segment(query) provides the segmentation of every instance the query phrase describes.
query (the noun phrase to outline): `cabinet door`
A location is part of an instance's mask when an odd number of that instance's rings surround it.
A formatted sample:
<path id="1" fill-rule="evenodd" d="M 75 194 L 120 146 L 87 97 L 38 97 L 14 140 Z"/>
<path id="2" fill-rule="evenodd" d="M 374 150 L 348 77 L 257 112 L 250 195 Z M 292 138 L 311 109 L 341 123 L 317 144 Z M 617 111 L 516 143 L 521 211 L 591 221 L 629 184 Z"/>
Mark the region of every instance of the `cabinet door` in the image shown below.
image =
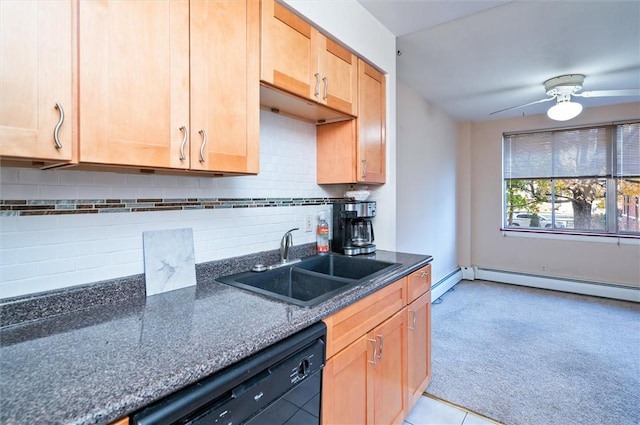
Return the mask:
<path id="1" fill-rule="evenodd" d="M 357 86 L 358 84 L 358 70 L 357 57 L 347 49 L 330 39 L 318 33 L 319 44 L 317 47 L 319 64 L 318 65 L 320 82 L 319 89 L 316 93 L 315 100 L 328 106 L 345 113 L 357 116 L 358 96 Z"/>
<path id="2" fill-rule="evenodd" d="M 317 31 L 312 31 L 311 25 L 279 3 L 273 0 L 261 0 L 261 80 L 291 93 L 311 99 L 317 84 L 319 92 L 319 80 L 315 78 L 317 59 L 317 55 L 312 54 L 312 44 L 318 43 L 311 37 L 317 37 Z"/>
<path id="3" fill-rule="evenodd" d="M 320 125 L 316 126 L 317 174 L 317 184 L 354 183 L 358 181 L 356 176 L 357 166 L 357 152 L 356 148 L 357 128 L 356 119 L 352 120 Z"/>
<path id="4" fill-rule="evenodd" d="M 408 410 L 416 403 L 430 382 L 431 376 L 431 352 L 430 348 L 431 334 L 431 292 L 428 291 L 407 307 L 408 332 Z"/>
<path id="5" fill-rule="evenodd" d="M 259 147 L 259 4 L 255 1 L 231 1 L 227 0 L 213 1 L 191 0 L 191 151 L 191 169 L 243 173 L 257 173 L 259 164 L 258 152 Z"/>
<path id="6" fill-rule="evenodd" d="M 75 114 L 73 99 L 73 64 L 74 3 L 70 1 L 16 1 L 2 0 L 0 4 L 0 156 L 59 161 L 72 160 Z M 62 123 L 57 131 L 58 147 L 55 141 L 54 133 L 58 123 Z M 64 113 L 64 121 L 60 120 Z"/>
<path id="7" fill-rule="evenodd" d="M 373 404 L 367 401 L 373 399 L 373 388 L 371 384 L 373 370 L 369 367 L 373 357 L 373 345 L 366 336 L 362 336 L 346 348 L 328 360 L 323 371 L 322 408 L 322 424 L 327 425 L 358 424 L 369 424 L 373 419 Z"/>
<path id="8" fill-rule="evenodd" d="M 374 374 L 373 382 L 374 388 L 374 424 L 379 425 L 401 424 L 407 411 L 406 406 L 407 342 L 406 313 L 404 308 L 382 324 L 369 334 L 369 338 L 377 342 L 376 362 L 373 366 Z"/>
<path id="9" fill-rule="evenodd" d="M 102 1 L 80 2 L 79 30 L 80 34 L 79 72 L 80 76 L 80 162 L 162 168 L 189 168 L 189 146 L 185 133 L 189 127 L 189 0 L 153 1 L 114 0 Z"/>
<path id="10" fill-rule="evenodd" d="M 359 182 L 378 183 L 385 183 L 386 154 L 386 96 L 385 75 L 359 59 L 359 93 L 358 132 L 358 170 L 357 177 Z"/>

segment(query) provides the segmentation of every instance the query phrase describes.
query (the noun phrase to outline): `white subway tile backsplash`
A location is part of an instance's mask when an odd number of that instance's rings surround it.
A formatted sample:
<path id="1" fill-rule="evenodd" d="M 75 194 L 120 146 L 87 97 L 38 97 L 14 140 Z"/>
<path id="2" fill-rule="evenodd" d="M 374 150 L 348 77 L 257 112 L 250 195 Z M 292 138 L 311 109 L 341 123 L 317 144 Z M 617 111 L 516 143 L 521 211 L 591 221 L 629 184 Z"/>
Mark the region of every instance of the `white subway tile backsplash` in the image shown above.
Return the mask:
<path id="1" fill-rule="evenodd" d="M 34 184 L 5 184 L 3 180 L 2 185 L 0 191 L 0 196 L 2 196 L 2 199 L 38 199 L 40 191 L 38 185 Z"/>
<path id="2" fill-rule="evenodd" d="M 23 279 L 32 278 L 38 275 L 38 268 L 34 267 L 34 263 L 23 263 L 21 264 L 16 264 L 5 266 L 0 267 L 0 277 L 3 282 L 23 280 Z"/>
<path id="3" fill-rule="evenodd" d="M 106 266 L 108 265 L 108 262 L 106 256 L 102 254 L 97 255 L 84 255 L 76 257 L 76 266 L 75 270 L 79 271 L 82 270 L 88 270 Z"/>
<path id="4" fill-rule="evenodd" d="M 31 246 L 26 248 L 16 248 L 4 250 L 0 258 L 0 265 L 11 265 L 29 263 L 54 259 L 58 257 L 58 252 L 47 247 L 35 246 Z"/>
<path id="5" fill-rule="evenodd" d="M 39 233 L 35 231 L 26 231 L 22 232 L 4 233 L 0 234 L 0 248 L 3 251 L 18 248 L 25 248 L 34 246 L 38 246 L 39 242 Z"/>
<path id="6" fill-rule="evenodd" d="M 114 198 L 113 193 L 113 188 L 109 186 L 98 186 L 95 185 L 91 186 L 77 186 L 77 199 L 86 199 L 90 198 L 105 199 Z"/>
<path id="7" fill-rule="evenodd" d="M 19 168 L 7 167 L 2 167 L 0 170 L 0 183 L 4 185 L 5 184 L 13 184 L 19 182 Z"/>
<path id="8" fill-rule="evenodd" d="M 38 275 L 44 275 L 48 276 L 63 273 L 72 272 L 76 270 L 76 258 L 58 258 L 54 260 L 45 261 L 41 261 L 37 263 L 37 271 Z"/>
<path id="9" fill-rule="evenodd" d="M 60 182 L 60 172 L 51 170 L 25 169 L 19 169 L 18 174 L 18 179 L 19 183 L 24 184 L 52 184 Z"/>
<path id="10" fill-rule="evenodd" d="M 78 199 L 79 197 L 78 185 L 59 185 L 43 184 L 39 186 L 40 195 L 39 198 L 42 199 Z"/>

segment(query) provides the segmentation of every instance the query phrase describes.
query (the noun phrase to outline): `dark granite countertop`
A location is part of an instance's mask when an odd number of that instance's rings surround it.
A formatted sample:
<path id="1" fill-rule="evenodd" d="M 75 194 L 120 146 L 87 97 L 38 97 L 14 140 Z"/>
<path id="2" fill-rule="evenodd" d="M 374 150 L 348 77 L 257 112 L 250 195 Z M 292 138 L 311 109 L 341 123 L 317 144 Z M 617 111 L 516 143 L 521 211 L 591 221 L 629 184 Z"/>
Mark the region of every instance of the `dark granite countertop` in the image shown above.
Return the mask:
<path id="1" fill-rule="evenodd" d="M 402 266 L 362 287 L 355 288 L 313 308 L 303 308 L 272 300 L 215 282 L 215 276 L 248 269 L 217 269 L 217 273 L 208 273 L 201 267 L 198 274 L 198 285 L 149 297 L 140 296 L 139 279 L 133 279 L 127 287 L 136 287 L 136 296 L 123 296 L 115 302 L 90 304 L 88 308 L 41 318 L 37 317 L 7 326 L 5 318 L 10 321 L 11 306 L 3 306 L 0 336 L 0 424 L 106 424 L 174 392 L 246 357 L 320 320 L 330 314 L 431 262 L 431 256 L 381 251 L 369 257 L 385 261 L 400 262 Z M 65 301 L 58 297 L 58 311 Z M 126 279 L 113 284 L 127 285 Z M 44 310 L 50 306 L 38 305 Z"/>

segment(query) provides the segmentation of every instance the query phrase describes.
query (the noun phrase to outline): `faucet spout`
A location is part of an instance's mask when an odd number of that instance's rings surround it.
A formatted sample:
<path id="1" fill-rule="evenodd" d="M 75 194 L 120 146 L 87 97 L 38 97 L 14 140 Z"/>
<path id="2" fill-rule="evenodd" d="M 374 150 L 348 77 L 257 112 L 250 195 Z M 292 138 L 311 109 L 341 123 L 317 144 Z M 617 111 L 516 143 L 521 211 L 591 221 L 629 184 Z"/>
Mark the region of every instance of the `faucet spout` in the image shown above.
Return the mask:
<path id="1" fill-rule="evenodd" d="M 299 230 L 299 228 L 293 228 L 285 233 L 281 241 L 280 248 L 280 263 L 287 263 L 288 259 L 289 250 L 293 244 L 292 233 L 294 231 Z"/>

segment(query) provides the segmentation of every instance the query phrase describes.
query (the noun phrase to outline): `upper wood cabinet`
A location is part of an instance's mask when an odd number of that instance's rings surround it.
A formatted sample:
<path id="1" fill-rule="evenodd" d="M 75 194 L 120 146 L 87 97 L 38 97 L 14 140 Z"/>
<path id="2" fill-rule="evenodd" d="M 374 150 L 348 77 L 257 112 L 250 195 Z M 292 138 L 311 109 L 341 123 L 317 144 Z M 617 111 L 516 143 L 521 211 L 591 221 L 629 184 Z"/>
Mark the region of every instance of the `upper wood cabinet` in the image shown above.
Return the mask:
<path id="1" fill-rule="evenodd" d="M 360 59 L 358 66 L 359 82 L 359 106 L 357 124 L 358 122 L 358 154 L 357 163 L 358 167 L 357 174 L 358 181 L 370 183 L 384 183 L 386 174 L 386 87 L 384 74 Z"/>
<path id="2" fill-rule="evenodd" d="M 309 23 L 275 0 L 261 0 L 262 43 L 261 48 L 261 80 L 272 86 L 354 116 L 357 112 L 357 57 L 347 49 L 322 34 Z"/>
<path id="3" fill-rule="evenodd" d="M 317 184 L 348 183 L 372 183 L 381 184 L 386 182 L 386 87 L 384 74 L 374 68 L 359 58 L 358 63 L 359 86 L 358 95 L 358 117 L 353 120 L 320 125 L 317 128 Z"/>
<path id="4" fill-rule="evenodd" d="M 75 3 L 71 1 L 42 1 L 4 0 L 0 2 L 0 156 L 14 158 L 59 162 L 71 161 L 74 149 L 76 115 L 74 108 L 74 55 Z"/>
<path id="5" fill-rule="evenodd" d="M 234 0 L 210 1 L 206 0 L 191 0 L 191 7 L 191 141 L 191 169 L 240 173 L 257 174 L 259 169 L 259 5 L 255 0 L 240 1 Z M 207 136 L 207 144 L 203 146 L 204 131 Z"/>
<path id="6" fill-rule="evenodd" d="M 85 163 L 140 167 L 184 169 L 238 173 L 256 173 L 258 168 L 259 89 L 256 83 L 259 72 L 257 55 L 259 43 L 258 22 L 259 11 L 257 3 L 252 1 L 224 1 L 177 0 L 169 2 L 110 1 L 80 3 L 80 161 Z"/>

